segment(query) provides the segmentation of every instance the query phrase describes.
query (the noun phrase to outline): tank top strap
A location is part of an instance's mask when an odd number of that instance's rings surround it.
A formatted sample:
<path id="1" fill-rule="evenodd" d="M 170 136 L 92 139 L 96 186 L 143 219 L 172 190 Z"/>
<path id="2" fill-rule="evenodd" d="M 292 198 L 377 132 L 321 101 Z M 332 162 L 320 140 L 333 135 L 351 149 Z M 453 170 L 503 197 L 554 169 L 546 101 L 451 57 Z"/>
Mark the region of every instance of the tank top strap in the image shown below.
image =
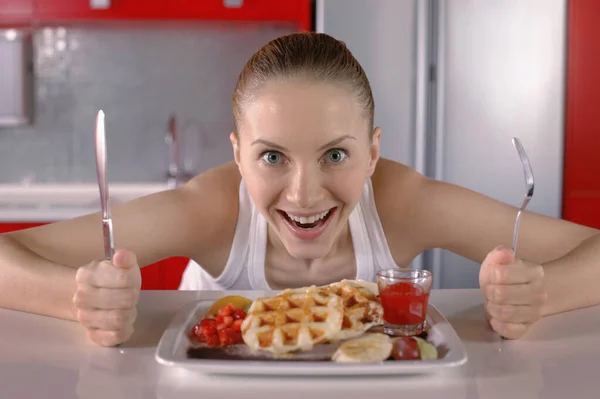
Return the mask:
<path id="1" fill-rule="evenodd" d="M 250 251 L 257 246 L 251 240 L 252 236 L 251 232 L 255 224 L 253 211 L 254 207 L 245 183 L 242 178 L 239 189 L 239 201 L 236 228 L 229 256 L 225 267 L 222 273 L 213 281 L 222 287 L 231 288 L 238 279 L 241 273 L 246 269 Z"/>
<path id="2" fill-rule="evenodd" d="M 358 231 L 365 236 L 364 240 L 371 251 L 369 253 L 371 265 L 362 267 L 366 267 L 365 275 L 370 272 L 370 280 L 375 282 L 375 275 L 379 270 L 397 267 L 390 250 L 384 230 L 377 210 L 372 182 L 369 178 L 365 184 L 365 188 L 359 202 L 361 221 L 363 228 Z"/>

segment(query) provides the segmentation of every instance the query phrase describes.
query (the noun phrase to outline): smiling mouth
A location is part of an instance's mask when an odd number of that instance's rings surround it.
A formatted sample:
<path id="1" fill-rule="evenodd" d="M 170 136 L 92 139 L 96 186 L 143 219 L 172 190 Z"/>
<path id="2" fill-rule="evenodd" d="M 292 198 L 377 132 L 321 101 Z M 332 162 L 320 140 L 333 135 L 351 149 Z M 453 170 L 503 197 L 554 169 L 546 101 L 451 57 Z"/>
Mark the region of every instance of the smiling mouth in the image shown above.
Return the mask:
<path id="1" fill-rule="evenodd" d="M 315 215 L 308 217 L 299 217 L 288 213 L 284 211 L 278 210 L 277 211 L 288 223 L 300 229 L 307 230 L 311 230 L 319 227 L 326 223 L 335 211 L 336 207 L 334 207 L 320 214 Z"/>

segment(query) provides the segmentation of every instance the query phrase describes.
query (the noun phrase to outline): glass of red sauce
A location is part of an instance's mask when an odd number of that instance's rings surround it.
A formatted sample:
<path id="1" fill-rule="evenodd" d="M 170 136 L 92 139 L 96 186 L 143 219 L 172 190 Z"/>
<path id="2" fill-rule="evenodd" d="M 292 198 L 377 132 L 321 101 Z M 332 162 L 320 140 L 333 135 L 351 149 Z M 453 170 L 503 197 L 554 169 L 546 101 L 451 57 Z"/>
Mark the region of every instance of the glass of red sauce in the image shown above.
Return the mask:
<path id="1" fill-rule="evenodd" d="M 430 292 L 432 284 L 432 272 L 425 270 L 402 268 L 380 270 L 377 274 L 377 280 L 380 298 L 383 309 L 384 329 L 385 333 L 394 336 L 409 336 L 421 334 L 424 330 Z"/>

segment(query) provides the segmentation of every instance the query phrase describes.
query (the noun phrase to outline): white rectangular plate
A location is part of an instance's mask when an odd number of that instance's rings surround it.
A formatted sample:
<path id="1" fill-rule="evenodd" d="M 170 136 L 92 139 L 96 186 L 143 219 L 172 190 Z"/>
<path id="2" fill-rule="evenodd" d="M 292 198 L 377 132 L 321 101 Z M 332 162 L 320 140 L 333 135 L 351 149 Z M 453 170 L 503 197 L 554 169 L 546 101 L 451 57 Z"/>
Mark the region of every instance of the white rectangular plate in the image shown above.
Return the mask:
<path id="1" fill-rule="evenodd" d="M 191 344 L 188 334 L 191 329 L 202 317 L 214 301 L 195 301 L 186 305 L 179 311 L 163 334 L 155 353 L 156 360 L 163 365 L 183 367 L 209 374 L 252 375 L 286 375 L 291 376 L 302 375 L 307 376 L 340 375 L 373 375 L 418 374 L 435 372 L 445 369 L 460 366 L 467 362 L 467 354 L 462 342 L 450 324 L 434 306 L 429 303 L 427 318 L 430 328 L 427 340 L 435 345 L 442 356 L 436 360 L 424 361 L 389 361 L 374 363 L 351 364 L 326 361 L 254 360 L 220 360 L 188 358 L 187 351 Z M 223 296 L 228 295 L 224 291 Z"/>

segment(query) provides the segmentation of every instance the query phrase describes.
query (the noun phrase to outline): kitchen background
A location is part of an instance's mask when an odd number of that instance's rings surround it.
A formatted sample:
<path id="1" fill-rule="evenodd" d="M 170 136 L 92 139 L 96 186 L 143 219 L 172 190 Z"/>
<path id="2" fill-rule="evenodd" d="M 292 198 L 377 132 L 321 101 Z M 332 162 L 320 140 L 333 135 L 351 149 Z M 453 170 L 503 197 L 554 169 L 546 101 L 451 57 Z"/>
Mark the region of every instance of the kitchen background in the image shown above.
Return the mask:
<path id="1" fill-rule="evenodd" d="M 597 159 L 600 142 L 595 129 L 600 126 L 600 58 L 597 44 L 600 3 L 594 0 L 206 0 L 201 2 L 179 0 L 0 0 L 0 226 L 6 232 L 96 211 L 98 195 L 93 147 L 94 114 L 101 108 L 107 113 L 108 176 L 116 199 L 121 201 L 168 188 L 167 173 L 173 160 L 169 133 L 176 130 L 180 169 L 196 174 L 232 159 L 228 135 L 233 128 L 230 97 L 238 75 L 249 56 L 270 39 L 292 31 L 318 30 L 346 41 L 369 75 L 376 100 L 376 121 L 384 130 L 383 156 L 409 164 L 428 176 L 460 184 L 517 206 L 525 193 L 522 170 L 509 138 L 519 135 L 530 157 L 536 177 L 536 192 L 530 210 L 600 228 L 600 164 Z M 416 259 L 413 266 L 435 270 L 437 288 L 477 287 L 478 265 L 445 251 L 434 250 Z M 188 259 L 172 257 L 143 269 L 143 289 L 175 289 Z"/>
<path id="2" fill-rule="evenodd" d="M 165 180 L 169 154 L 166 139 L 169 116 L 174 115 L 181 142 L 183 165 L 194 171 L 205 170 L 231 159 L 228 134 L 232 129 L 230 95 L 240 70 L 256 48 L 275 37 L 292 31 L 291 27 L 278 27 L 221 29 L 201 26 L 166 26 L 140 27 L 117 24 L 108 27 L 86 26 L 52 26 L 35 30 L 33 36 L 35 97 L 32 105 L 35 112 L 33 125 L 0 130 L 0 181 L 7 182 L 37 181 L 47 183 L 67 183 L 94 182 L 96 178 L 93 144 L 94 121 L 98 109 L 103 109 L 107 115 L 108 172 L 112 182 L 156 182 Z"/>

